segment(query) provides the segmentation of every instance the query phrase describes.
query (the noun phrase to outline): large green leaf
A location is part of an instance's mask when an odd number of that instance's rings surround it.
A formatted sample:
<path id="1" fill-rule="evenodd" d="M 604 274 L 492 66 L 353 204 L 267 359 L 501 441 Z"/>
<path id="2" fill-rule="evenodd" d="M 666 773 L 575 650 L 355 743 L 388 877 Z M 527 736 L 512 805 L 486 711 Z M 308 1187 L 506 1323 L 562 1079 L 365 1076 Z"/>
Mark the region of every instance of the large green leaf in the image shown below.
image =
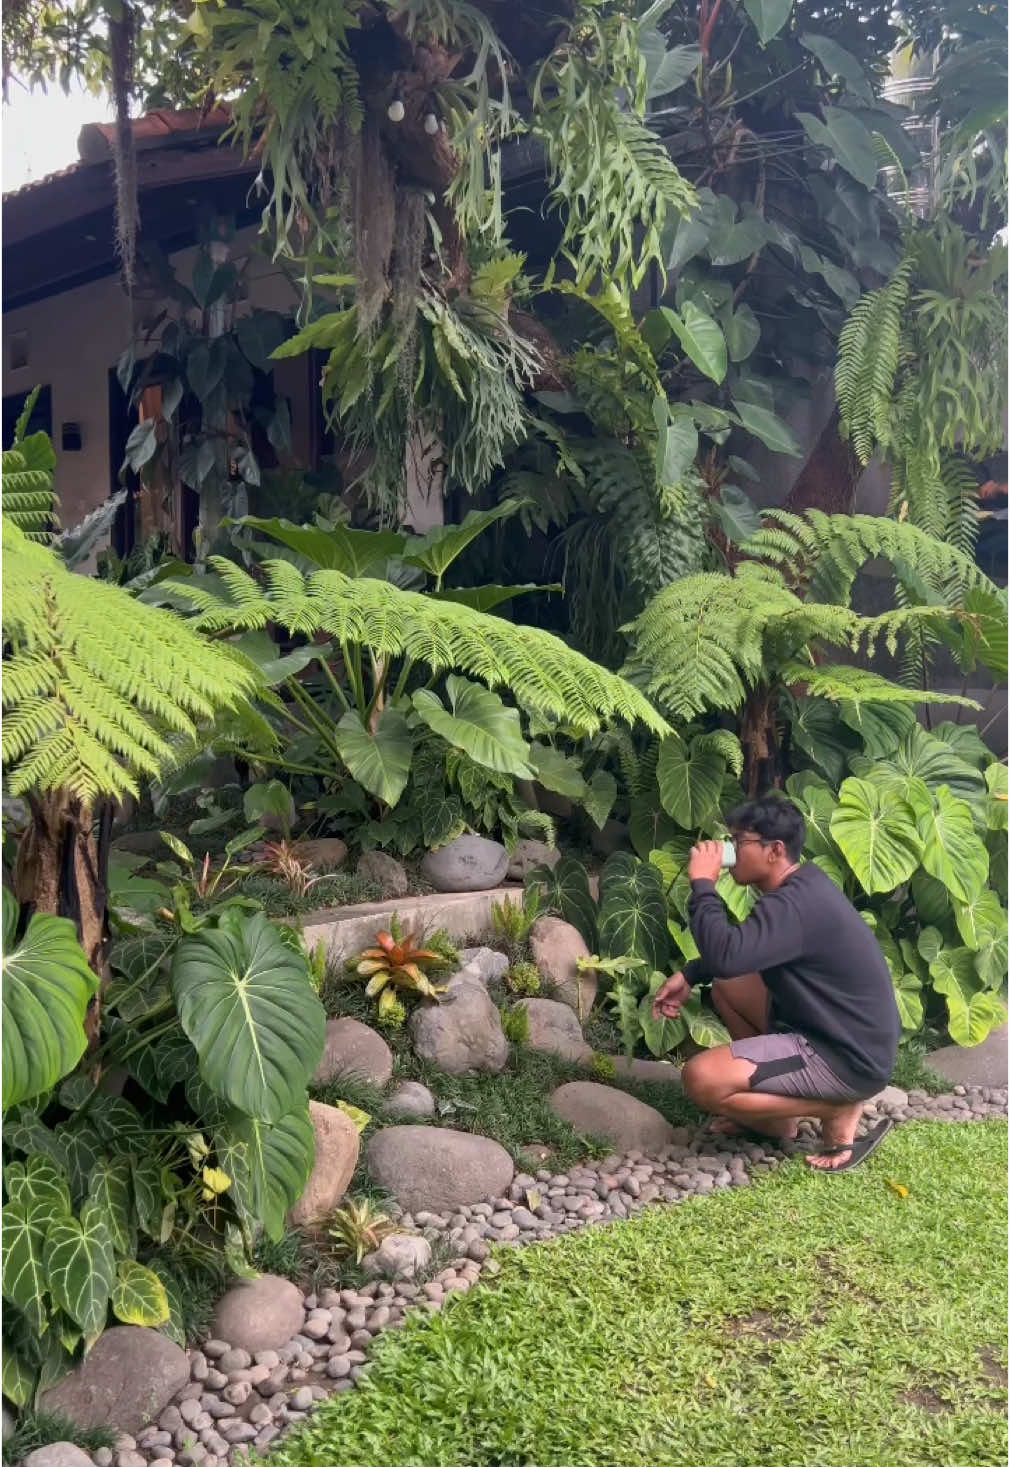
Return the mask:
<path id="1" fill-rule="evenodd" d="M 993 757 L 992 752 L 980 737 L 976 724 L 961 724 L 946 720 L 931 726 L 930 736 L 947 744 L 964 761 L 978 770 L 984 770 L 992 764 Z M 997 765 L 993 767 L 1002 769 L 1004 783 L 1007 775 L 1006 765 Z"/>
<path id="2" fill-rule="evenodd" d="M 676 335 L 684 352 L 703 375 L 720 384 L 725 379 L 727 368 L 727 348 L 722 329 L 714 319 L 691 300 L 686 300 L 681 314 L 668 307 L 661 307 L 662 312 Z"/>
<path id="3" fill-rule="evenodd" d="M 983 891 L 988 872 L 989 862 L 986 847 L 975 831 L 971 808 L 964 802 L 956 798 L 946 786 L 942 786 L 934 793 L 934 810 L 919 814 L 917 823 L 922 845 L 921 862 L 928 874 L 941 881 L 955 899 L 962 902 L 969 902 Z"/>
<path id="4" fill-rule="evenodd" d="M 914 1032 L 922 1027 L 924 1013 L 920 982 L 916 975 L 905 970 L 896 976 L 892 973 L 895 998 L 903 1030 Z"/>
<path id="5" fill-rule="evenodd" d="M 704 1048 L 710 1048 L 730 1043 L 731 1037 L 728 1031 L 718 1018 L 708 1009 L 704 1007 L 700 999 L 691 997 L 681 1010 L 692 1041 Z"/>
<path id="6" fill-rule="evenodd" d="M 276 929 L 260 912 L 249 916 L 234 916 L 215 930 L 206 929 L 181 940 L 172 965 L 172 986 L 182 1026 L 197 1052 L 201 1076 L 213 1090 L 248 1115 L 273 1122 L 288 1114 L 299 1101 L 323 1053 L 326 1016 L 310 982 L 306 961 L 283 941 Z"/>
<path id="7" fill-rule="evenodd" d="M 985 769 L 985 778 L 988 794 L 986 802 L 987 823 L 989 830 L 1004 831 L 1008 830 L 1008 770 L 1005 764 L 994 762 Z"/>
<path id="8" fill-rule="evenodd" d="M 106 1157 L 99 1160 L 92 1171 L 88 1191 L 88 1201 L 96 1205 L 107 1226 L 115 1251 L 122 1255 L 132 1254 L 136 1248 L 136 1230 L 131 1189 L 130 1162 L 125 1158 L 110 1159 Z"/>
<path id="9" fill-rule="evenodd" d="M 760 340 L 761 330 L 760 324 L 750 307 L 744 304 L 728 315 L 724 321 L 724 329 L 730 361 L 741 362 L 751 355 Z"/>
<path id="10" fill-rule="evenodd" d="M 534 767 L 536 780 L 547 789 L 575 801 L 583 801 L 588 790 L 578 761 L 550 745 L 534 742 L 530 749 L 530 758 Z"/>
<path id="11" fill-rule="evenodd" d="M 793 0 L 744 0 L 744 7 L 755 27 L 763 47 L 782 30 L 789 18 L 793 7 Z"/>
<path id="12" fill-rule="evenodd" d="M 813 857 L 825 856 L 837 861 L 837 847 L 830 831 L 831 820 L 837 807 L 836 797 L 826 786 L 809 784 L 801 794 L 793 796 L 804 817 L 806 828 L 805 851 Z"/>
<path id="13" fill-rule="evenodd" d="M 320 569 L 335 569 L 353 578 L 371 575 L 381 578 L 390 557 L 401 555 L 408 537 L 393 531 L 366 531 L 339 525 L 327 530 L 314 526 L 297 525 L 283 518 L 262 519 L 251 516 L 246 516 L 236 521 L 236 525 L 263 533 L 300 554 Z"/>
<path id="14" fill-rule="evenodd" d="M 848 760 L 858 746 L 850 732 L 840 724 L 836 709 L 823 699 L 805 698 L 798 701 L 789 699 L 787 705 L 794 742 L 828 778 L 834 786 L 840 784 L 845 774 Z"/>
<path id="15" fill-rule="evenodd" d="M 824 122 L 812 114 L 798 111 L 796 115 L 813 143 L 829 150 L 843 169 L 868 189 L 873 189 L 878 171 L 878 165 L 872 136 L 856 116 L 842 108 L 824 106 Z"/>
<path id="16" fill-rule="evenodd" d="M 596 950 L 597 940 L 596 906 L 590 891 L 587 872 L 578 860 L 569 856 L 563 856 L 553 869 L 545 865 L 538 865 L 528 872 L 524 882 L 527 889 L 540 888 L 545 904 L 578 930 L 591 952 Z"/>
<path id="17" fill-rule="evenodd" d="M 906 802 L 888 788 L 871 784 L 864 780 L 849 778 L 841 785 L 838 807 L 831 818 L 830 832 L 862 887 L 869 894 L 891 891 L 909 879 L 920 863 L 921 844 L 912 813 Z"/>
<path id="18" fill-rule="evenodd" d="M 564 587 L 559 583 L 522 583 L 510 585 L 491 584 L 475 587 L 453 587 L 429 591 L 428 595 L 434 599 L 457 603 L 481 612 L 488 612 L 521 596 L 536 593 L 561 593 Z"/>
<path id="19" fill-rule="evenodd" d="M 613 775 L 601 768 L 594 772 L 589 781 L 583 798 L 584 808 L 598 829 L 602 829 L 609 816 L 617 797 L 617 783 Z"/>
<path id="20" fill-rule="evenodd" d="M 686 1022 L 680 1017 L 674 1020 L 653 1017 L 654 995 L 667 975 L 655 974 L 649 990 L 638 1002 L 638 1021 L 642 1036 L 651 1054 L 658 1059 L 673 1050 L 685 1037 Z"/>
<path id="21" fill-rule="evenodd" d="M 942 948 L 929 964 L 934 988 L 946 997 L 948 1010 L 948 1027 L 952 1040 L 957 1044 L 968 1047 L 980 1044 L 992 1030 L 1006 1022 L 1006 1010 L 995 994 L 983 987 L 975 971 L 974 956 L 968 947 Z"/>
<path id="22" fill-rule="evenodd" d="M 70 1217 L 55 1220 L 48 1229 L 45 1250 L 45 1269 L 54 1303 L 66 1313 L 89 1339 L 96 1337 L 105 1325 L 109 1301 L 115 1279 L 115 1260 L 111 1234 L 99 1206 L 90 1201 L 82 1208 L 80 1220 Z"/>
<path id="23" fill-rule="evenodd" d="M 839 715 L 842 721 L 861 737 L 865 754 L 872 759 L 884 758 L 894 752 L 916 723 L 914 708 L 906 703 L 878 703 L 860 700 L 839 702 Z"/>
<path id="24" fill-rule="evenodd" d="M 733 398 L 733 406 L 745 430 L 760 440 L 770 451 L 796 457 L 802 457 L 802 450 L 794 434 L 787 424 L 770 409 L 757 403 L 750 402 L 738 396 Z"/>
<path id="25" fill-rule="evenodd" d="M 525 779 L 534 778 L 529 746 L 523 737 L 518 710 L 505 706 L 499 696 L 480 684 L 451 674 L 445 681 L 452 712 L 446 709 L 437 694 L 425 688 L 415 693 L 412 700 L 414 709 L 424 723 L 454 747 L 461 749 L 472 759 L 483 767 Z"/>
<path id="26" fill-rule="evenodd" d="M 800 36 L 800 44 L 816 57 L 828 79 L 839 77 L 846 81 L 854 94 L 872 103 L 873 91 L 862 67 L 854 55 L 830 37 L 808 32 Z"/>
<path id="27" fill-rule="evenodd" d="M 15 941 L 18 919 L 18 904 L 6 886 L 3 891 L 2 1026 L 2 1110 L 48 1091 L 77 1064 L 85 1049 L 84 1018 L 90 1001 L 98 986 L 98 979 L 88 965 L 72 923 L 64 918 L 35 914 L 20 942 Z"/>
<path id="28" fill-rule="evenodd" d="M 4 1300 L 20 1309 L 35 1331 L 41 1334 L 46 1328 L 47 1315 L 48 1277 L 45 1261 L 46 1232 L 58 1217 L 69 1217 L 69 1210 L 55 1209 L 50 1205 L 21 1199 L 9 1202 L 0 1213 L 2 1225 L 2 1292 Z"/>
<path id="29" fill-rule="evenodd" d="M 460 524 L 437 526 L 421 537 L 407 539 L 402 557 L 406 563 L 426 570 L 440 583 L 447 569 L 469 544 L 493 524 L 509 518 L 522 508 L 523 500 L 508 499 L 489 509 L 469 511 Z"/>
<path id="30" fill-rule="evenodd" d="M 120 1263 L 111 1301 L 114 1314 L 124 1324 L 155 1328 L 170 1322 L 170 1309 L 163 1281 L 149 1268 L 132 1259 L 124 1259 Z"/>
<path id="31" fill-rule="evenodd" d="M 676 732 L 661 741 L 657 767 L 657 779 L 663 808 L 685 829 L 696 831 L 717 807 L 726 770 L 726 760 L 716 753 L 689 748 Z"/>
<path id="32" fill-rule="evenodd" d="M 985 888 L 972 901 L 954 901 L 954 909 L 957 928 L 964 944 L 975 953 L 975 970 L 987 987 L 996 988 L 1005 980 L 1007 972 L 1007 914 L 995 892 Z"/>
<path id="33" fill-rule="evenodd" d="M 315 1136 L 308 1109 L 303 1098 L 299 1104 L 272 1125 L 250 1117 L 237 1117 L 215 1131 L 214 1142 L 218 1164 L 233 1179 L 229 1195 L 239 1214 L 246 1232 L 253 1235 L 261 1224 L 270 1239 L 278 1240 L 283 1236 L 286 1215 L 302 1194 L 312 1170 L 315 1158 Z"/>
<path id="34" fill-rule="evenodd" d="M 354 778 L 370 793 L 390 805 L 396 805 L 409 779 L 413 742 L 404 714 L 396 708 L 388 707 L 379 715 L 374 733 L 364 726 L 359 715 L 353 711 L 346 711 L 334 729 L 334 737 L 341 756 Z"/>
<path id="35" fill-rule="evenodd" d="M 24 1163 L 10 1161 L 4 1169 L 3 1180 L 9 1202 L 19 1202 L 27 1208 L 44 1208 L 52 1214 L 68 1213 L 72 1210 L 69 1186 L 64 1172 L 49 1155 L 31 1152 Z"/>
<path id="36" fill-rule="evenodd" d="M 683 835 L 683 831 L 677 823 L 662 807 L 657 783 L 654 779 L 650 786 L 632 798 L 629 816 L 629 833 L 633 847 L 641 859 L 646 860 L 652 850 L 664 847 Z"/>
<path id="37" fill-rule="evenodd" d="M 964 800 L 982 817 L 985 807 L 985 782 L 981 773 L 964 759 L 947 743 L 928 734 L 920 725 L 916 725 L 887 758 L 859 767 L 860 776 L 876 782 L 891 783 L 900 793 L 906 789 L 910 780 L 919 779 L 934 792 L 945 784 L 957 798 Z"/>
<path id="38" fill-rule="evenodd" d="M 609 857 L 601 875 L 601 902 L 598 926 L 601 955 L 609 957 L 633 956 L 643 958 L 654 970 L 665 967 L 669 949 L 666 901 L 661 875 L 654 865 L 624 853 Z"/>

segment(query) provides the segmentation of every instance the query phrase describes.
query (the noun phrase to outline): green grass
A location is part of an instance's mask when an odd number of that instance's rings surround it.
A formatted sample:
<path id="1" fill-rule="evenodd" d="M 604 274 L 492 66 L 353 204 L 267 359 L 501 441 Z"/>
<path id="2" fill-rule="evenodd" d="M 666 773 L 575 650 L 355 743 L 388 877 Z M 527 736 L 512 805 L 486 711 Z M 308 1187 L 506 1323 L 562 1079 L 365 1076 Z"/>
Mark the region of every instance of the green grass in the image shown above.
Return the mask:
<path id="1" fill-rule="evenodd" d="M 919 1089 L 930 1095 L 949 1094 L 953 1089 L 953 1084 L 940 1074 L 928 1068 L 924 1062 L 928 1052 L 925 1042 L 917 1035 L 901 1043 L 891 1083 L 905 1090 Z"/>
<path id="2" fill-rule="evenodd" d="M 843 1177 L 815 1177 L 796 1160 L 750 1189 L 729 1191 L 524 1250 L 500 1250 L 502 1272 L 430 1319 L 412 1315 L 405 1330 L 379 1340 L 370 1372 L 357 1391 L 323 1406 L 305 1429 L 270 1453 L 272 1467 L 503 1467 L 689 1467 L 758 1467 L 1001 1467 L 1006 1461 L 1006 1126 L 1000 1123 L 954 1126 L 934 1122 L 903 1126 L 864 1167 Z M 909 1188 L 903 1199 L 887 1181 Z"/>
<path id="3" fill-rule="evenodd" d="M 113 1447 L 119 1432 L 109 1427 L 80 1428 L 64 1414 L 30 1410 L 24 1413 L 11 1436 L 3 1443 L 2 1458 L 4 1465 L 22 1462 L 26 1455 L 38 1448 L 56 1442 L 69 1441 L 90 1452 Z"/>

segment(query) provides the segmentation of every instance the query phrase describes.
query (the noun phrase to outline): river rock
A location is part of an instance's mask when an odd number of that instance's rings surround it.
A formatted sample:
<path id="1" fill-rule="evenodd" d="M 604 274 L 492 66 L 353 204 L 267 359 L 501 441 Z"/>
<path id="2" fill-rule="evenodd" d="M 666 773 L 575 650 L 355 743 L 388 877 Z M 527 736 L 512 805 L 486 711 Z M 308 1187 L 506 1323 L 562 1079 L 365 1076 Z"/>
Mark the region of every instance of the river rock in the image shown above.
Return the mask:
<path id="1" fill-rule="evenodd" d="M 339 1076 L 357 1079 L 383 1089 L 392 1076 L 393 1062 L 391 1050 L 383 1038 L 369 1026 L 355 1019 L 344 1017 L 327 1021 L 324 1052 L 313 1078 L 312 1084 L 322 1086 Z"/>
<path id="2" fill-rule="evenodd" d="M 405 868 L 396 860 L 384 852 L 375 850 L 363 853 L 357 864 L 357 875 L 378 885 L 385 900 L 404 897 L 408 894 L 409 880 Z"/>
<path id="3" fill-rule="evenodd" d="M 413 1278 L 417 1272 L 427 1267 L 431 1260 L 431 1246 L 425 1238 L 411 1234 L 391 1234 L 382 1241 L 379 1248 L 365 1257 L 363 1267 L 369 1274 L 381 1276 L 392 1280 Z"/>
<path id="4" fill-rule="evenodd" d="M 369 1140 L 366 1150 L 368 1168 L 374 1180 L 392 1194 L 405 1211 L 443 1213 L 506 1194 L 515 1172 L 511 1158 L 502 1146 L 490 1139 L 441 1127 L 408 1125 L 383 1128 Z"/>
<path id="5" fill-rule="evenodd" d="M 658 1111 L 620 1090 L 603 1084 L 586 1081 L 574 1081 L 558 1087 L 549 1098 L 550 1107 L 579 1133 L 604 1137 L 621 1153 L 637 1150 L 647 1155 L 655 1155 L 675 1141 L 673 1128 Z"/>
<path id="6" fill-rule="evenodd" d="M 119 1431 L 134 1434 L 157 1417 L 173 1397 L 190 1379 L 190 1358 L 178 1345 L 154 1329 L 136 1326 L 116 1326 L 106 1330 L 80 1365 L 41 1396 L 39 1406 L 42 1411 L 67 1415 L 81 1428 L 112 1426 Z"/>
<path id="7" fill-rule="evenodd" d="M 505 1067 L 509 1056 L 509 1046 L 502 1030 L 500 1014 L 479 978 L 462 972 L 451 979 L 440 1002 L 423 1005 L 414 1010 L 409 1022 L 409 1030 L 414 1049 L 418 1056 L 450 1074 L 498 1073 Z"/>
<path id="8" fill-rule="evenodd" d="M 583 1061 L 592 1056 L 592 1050 L 585 1040 L 576 1014 L 568 1005 L 549 999 L 532 998 L 523 1000 L 513 1007 L 525 1009 L 529 1022 L 528 1047 L 536 1051 L 554 1054 L 563 1059 L 576 1062 Z"/>
<path id="9" fill-rule="evenodd" d="M 423 859 L 420 869 L 421 874 L 437 891 L 454 892 L 486 890 L 499 885 L 506 875 L 509 863 L 508 853 L 503 845 L 474 834 L 463 834 L 436 851 L 429 852 Z"/>
<path id="10" fill-rule="evenodd" d="M 35 1449 L 24 1458 L 23 1467 L 93 1467 L 92 1460 L 86 1452 L 72 1442 L 58 1441 Z"/>
<path id="11" fill-rule="evenodd" d="M 299 1332 L 304 1316 L 303 1296 L 298 1288 L 287 1279 L 263 1273 L 255 1280 L 241 1282 L 228 1290 L 215 1307 L 211 1323 L 211 1331 L 214 1336 L 254 1355 L 260 1351 L 279 1348 Z"/>
<path id="12" fill-rule="evenodd" d="M 558 918 L 549 916 L 538 919 L 531 930 L 530 939 L 533 961 L 545 980 L 552 986 L 556 998 L 585 1017 L 595 1000 L 597 992 L 597 979 L 595 973 L 578 971 L 575 961 L 590 955 L 582 936 L 574 926 Z"/>
<path id="13" fill-rule="evenodd" d="M 510 856 L 507 874 L 510 880 L 522 881 L 533 868 L 539 865 L 544 865 L 553 870 L 561 858 L 561 851 L 556 847 L 552 847 L 541 841 L 533 839 L 520 839 L 516 844 Z"/>
<path id="14" fill-rule="evenodd" d="M 429 1088 L 417 1081 L 401 1081 L 391 1092 L 384 1105 L 384 1113 L 388 1116 L 411 1117 L 423 1117 L 435 1115 L 435 1099 Z"/>
<path id="15" fill-rule="evenodd" d="M 299 840 L 294 843 L 294 851 L 302 862 L 311 866 L 317 871 L 337 868 L 343 865 L 347 856 L 347 845 L 343 840 L 333 837 Z"/>
<path id="16" fill-rule="evenodd" d="M 477 974 L 485 984 L 503 978 L 509 967 L 509 958 L 503 953 L 489 947 L 464 948 L 460 952 L 460 960 L 465 970 Z"/>
<path id="17" fill-rule="evenodd" d="M 315 1135 L 315 1162 L 303 1193 L 288 1215 L 289 1224 L 296 1227 L 304 1226 L 328 1215 L 344 1195 L 357 1165 L 360 1148 L 360 1135 L 356 1126 L 347 1114 L 337 1107 L 309 1101 L 309 1112 Z M 275 1347 L 273 1340 L 254 1347 L 258 1349 Z"/>

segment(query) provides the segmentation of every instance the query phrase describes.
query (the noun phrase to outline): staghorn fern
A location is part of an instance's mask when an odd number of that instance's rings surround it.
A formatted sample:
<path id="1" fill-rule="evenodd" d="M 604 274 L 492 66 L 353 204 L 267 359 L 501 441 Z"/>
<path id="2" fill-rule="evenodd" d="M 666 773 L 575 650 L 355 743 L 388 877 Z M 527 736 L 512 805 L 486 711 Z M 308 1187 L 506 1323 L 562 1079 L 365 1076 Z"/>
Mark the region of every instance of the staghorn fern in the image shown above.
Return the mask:
<path id="1" fill-rule="evenodd" d="M 562 720 L 588 734 L 612 718 L 643 723 L 657 734 L 667 727 L 645 697 L 621 677 L 603 669 L 548 632 L 507 622 L 458 603 L 442 601 L 371 578 L 352 579 L 333 569 L 304 576 L 293 565 L 277 560 L 264 563 L 265 587 L 230 562 L 214 557 L 210 563 L 217 576 L 171 585 L 171 591 L 194 608 L 200 629 L 214 633 L 258 629 L 275 622 L 294 634 L 313 635 L 320 630 L 340 642 L 363 647 L 380 660 L 401 657 L 428 665 L 435 672 L 463 670 L 491 687 L 506 687 L 522 707 Z"/>
<path id="2" fill-rule="evenodd" d="M 211 645 L 173 613 L 141 605 L 119 588 L 68 572 L 54 552 L 31 541 L 6 518 L 3 525 L 3 637 L 10 650 L 4 664 L 2 756 L 12 794 L 66 790 L 87 808 L 101 797 L 137 793 L 139 777 L 161 774 L 194 748 L 199 728 L 222 710 L 242 711 L 243 701 L 256 691 L 258 677 L 251 665 L 230 649 Z"/>

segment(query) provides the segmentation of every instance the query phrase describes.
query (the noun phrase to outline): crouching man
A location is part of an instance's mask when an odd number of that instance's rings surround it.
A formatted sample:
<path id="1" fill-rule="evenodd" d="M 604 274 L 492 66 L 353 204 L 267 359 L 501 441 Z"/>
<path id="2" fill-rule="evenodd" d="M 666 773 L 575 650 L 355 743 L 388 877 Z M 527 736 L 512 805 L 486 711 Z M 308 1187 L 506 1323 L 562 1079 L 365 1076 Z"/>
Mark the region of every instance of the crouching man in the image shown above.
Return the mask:
<path id="1" fill-rule="evenodd" d="M 751 885 L 761 895 L 751 914 L 740 926 L 731 921 L 714 887 L 722 866 L 723 842 L 705 840 L 692 849 L 688 870 L 691 881 L 690 928 L 701 956 L 667 981 L 656 994 L 653 1015 L 674 1019 L 695 987 L 711 984 L 713 1006 L 733 1040 L 690 1059 L 683 1069 L 683 1089 L 694 1103 L 721 1118 L 713 1128 L 730 1135 L 748 1131 L 784 1138 L 795 1137 L 799 1117 L 821 1120 L 824 1145 L 806 1160 L 814 1168 L 839 1173 L 858 1165 L 883 1138 L 891 1123 L 886 1120 L 857 1142 L 856 1132 L 864 1102 L 890 1081 L 901 1028 L 890 973 L 873 933 L 837 886 L 813 863 L 800 864 L 806 825 L 798 809 L 785 798 L 770 796 L 744 804 L 726 818 L 737 853 L 731 876 L 740 885 Z"/>

